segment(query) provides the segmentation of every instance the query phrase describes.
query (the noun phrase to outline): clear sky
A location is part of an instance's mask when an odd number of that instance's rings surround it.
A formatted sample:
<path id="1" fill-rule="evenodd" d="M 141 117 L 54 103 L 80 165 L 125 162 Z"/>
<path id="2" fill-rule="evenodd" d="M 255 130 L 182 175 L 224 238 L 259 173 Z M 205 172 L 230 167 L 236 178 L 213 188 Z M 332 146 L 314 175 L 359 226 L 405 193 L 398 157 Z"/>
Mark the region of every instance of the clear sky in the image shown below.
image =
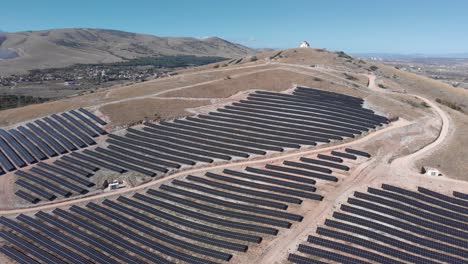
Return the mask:
<path id="1" fill-rule="evenodd" d="M 307 40 L 312 46 L 352 52 L 420 53 L 433 54 L 468 53 L 468 0 L 321 0 L 291 0 L 287 1 L 271 0 L 171 0 L 126 1 L 84 0 L 71 1 L 63 0 L 5 0 L 0 3 L 0 30 L 11 32 L 18 31 L 77 27 L 113 29 L 164 36 L 187 36 L 198 37 L 217 36 L 253 47 L 285 48 L 298 46 L 301 41 Z"/>

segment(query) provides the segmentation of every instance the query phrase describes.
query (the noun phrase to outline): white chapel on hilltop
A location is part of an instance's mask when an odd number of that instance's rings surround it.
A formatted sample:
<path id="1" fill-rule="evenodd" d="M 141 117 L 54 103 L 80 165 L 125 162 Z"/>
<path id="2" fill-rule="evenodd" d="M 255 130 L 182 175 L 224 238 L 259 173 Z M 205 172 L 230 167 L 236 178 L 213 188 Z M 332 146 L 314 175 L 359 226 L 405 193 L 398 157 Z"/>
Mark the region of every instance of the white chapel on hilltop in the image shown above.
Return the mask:
<path id="1" fill-rule="evenodd" d="M 300 45 L 300 48 L 310 48 L 310 46 L 308 42 L 307 41 L 303 41 Z"/>

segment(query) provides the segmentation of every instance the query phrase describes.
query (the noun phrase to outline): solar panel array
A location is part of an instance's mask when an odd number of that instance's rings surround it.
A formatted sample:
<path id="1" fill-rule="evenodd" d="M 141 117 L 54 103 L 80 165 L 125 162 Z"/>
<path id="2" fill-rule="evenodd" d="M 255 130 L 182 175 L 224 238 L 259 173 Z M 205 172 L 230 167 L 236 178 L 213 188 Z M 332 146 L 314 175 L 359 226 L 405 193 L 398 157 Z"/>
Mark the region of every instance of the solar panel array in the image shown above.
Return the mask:
<path id="1" fill-rule="evenodd" d="M 341 205 L 340 210 L 334 212 L 332 218 L 326 220 L 323 226 L 317 227 L 317 234 L 308 237 L 308 244 L 300 244 L 297 253 L 290 254 L 289 261 L 295 263 L 328 263 L 332 262 L 349 263 L 468 263 L 468 202 L 459 197 L 444 194 L 421 187 L 414 191 L 383 183 L 382 188 L 373 188 L 369 187 L 367 193 L 355 192 L 354 197 L 350 197 L 346 203 Z"/>
<path id="2" fill-rule="evenodd" d="M 241 171 L 226 169 L 221 173 L 207 173 L 201 176 L 190 175 L 180 179 L 175 179 L 145 193 L 137 193 L 131 196 L 121 196 L 116 199 L 78 206 L 74 205 L 66 209 L 56 209 L 51 212 L 38 212 L 34 216 L 21 214 L 14 219 L 0 217 L 0 235 L 6 242 L 0 249 L 3 254 L 20 263 L 179 263 L 218 263 L 228 261 L 232 258 L 233 254 L 245 252 L 252 246 L 261 243 L 262 239 L 275 237 L 281 229 L 286 229 L 303 220 L 303 216 L 288 211 L 291 205 L 300 205 L 305 199 L 319 201 L 324 198 L 316 192 L 316 183 L 321 180 L 305 175 L 259 168 L 248 167 Z"/>
<path id="3" fill-rule="evenodd" d="M 106 123 L 91 113 L 84 109 L 79 109 L 79 111 L 72 111 L 59 115 L 55 114 L 51 116 L 20 126 L 14 129 L 6 130 L 0 129 L 0 175 L 12 171 L 25 167 L 58 155 L 96 144 L 92 138 L 106 133 L 102 128 L 95 124 L 105 125 Z"/>
<path id="4" fill-rule="evenodd" d="M 25 173 L 39 175 L 44 181 L 28 182 L 35 187 L 57 190 L 50 193 L 50 199 L 89 192 L 91 186 L 87 180 L 83 180 L 83 174 L 92 173 L 86 170 L 89 165 L 119 173 L 130 171 L 151 177 L 155 177 L 179 169 L 201 164 L 247 158 L 253 155 L 264 155 L 268 152 L 277 152 L 325 143 L 347 137 L 353 137 L 388 122 L 386 118 L 376 115 L 370 110 L 362 108 L 362 99 L 306 88 L 297 88 L 292 95 L 260 91 L 250 94 L 247 99 L 207 114 L 154 124 L 146 122 L 141 129 L 129 128 L 124 135 L 108 134 L 108 146 L 80 151 L 73 151 L 68 155 L 61 157 L 59 161 L 71 166 L 60 171 L 51 169 L 54 173 L 38 170 L 16 173 L 26 179 Z M 83 147 L 90 142 L 82 135 L 96 136 L 106 132 L 98 127 L 105 123 L 85 110 L 80 110 L 44 119 L 36 129 L 42 128 L 45 124 L 50 124 L 50 129 L 42 131 L 45 140 L 57 139 L 56 145 L 61 147 L 63 151 L 71 151 L 72 147 L 78 148 Z M 331 170 L 323 168 L 319 172 L 316 165 L 294 162 L 281 169 L 294 173 L 302 170 L 303 175 L 334 181 L 338 180 L 335 176 L 329 175 Z M 80 128 L 82 133 L 73 135 L 64 132 L 65 128 L 59 126 L 67 119 L 70 126 L 79 124 L 87 129 Z M 72 115 L 80 118 L 71 122 Z M 34 194 L 39 196 L 39 190 L 35 189 Z M 26 200 L 38 202 L 30 197 Z M 56 149 L 50 143 L 50 149 Z M 356 159 L 353 154 L 346 153 Z"/>

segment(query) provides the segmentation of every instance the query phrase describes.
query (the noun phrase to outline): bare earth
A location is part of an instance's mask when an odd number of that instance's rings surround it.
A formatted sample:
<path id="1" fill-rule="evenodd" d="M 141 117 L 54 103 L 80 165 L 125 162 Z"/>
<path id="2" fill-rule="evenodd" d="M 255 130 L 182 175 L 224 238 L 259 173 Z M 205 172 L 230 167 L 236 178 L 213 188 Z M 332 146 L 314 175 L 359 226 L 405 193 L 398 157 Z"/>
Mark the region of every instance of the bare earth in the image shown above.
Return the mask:
<path id="1" fill-rule="evenodd" d="M 378 70 L 372 73 L 368 70 L 369 63 L 343 59 L 330 52 L 310 49 L 291 49 L 273 58 L 278 51 L 260 55 L 258 61 L 242 63 L 217 69 L 207 66 L 185 71 L 176 76 L 60 101 L 0 112 L 0 125 L 10 127 L 38 117 L 79 107 L 85 107 L 111 123 L 109 129 L 117 133 L 126 125 L 149 119 L 161 120 L 209 111 L 215 107 L 243 97 L 252 89 L 283 91 L 301 85 L 357 96 L 365 99 L 365 106 L 387 116 L 400 118 L 385 127 L 337 145 L 326 145 L 314 148 L 305 148 L 283 154 L 270 155 L 251 159 L 187 169 L 143 184 L 110 192 L 104 192 L 68 200 L 56 201 L 35 206 L 0 210 L 1 215 L 13 216 L 20 213 L 29 213 L 93 201 L 139 192 L 155 187 L 172 179 L 228 168 L 239 169 L 249 166 L 259 167 L 270 163 L 279 164 L 285 160 L 293 160 L 303 157 L 313 157 L 319 153 L 325 153 L 350 147 L 367 151 L 373 156 L 369 159 L 360 158 L 356 161 L 346 161 L 351 171 L 338 175 L 340 181 L 333 183 L 317 180 L 317 192 L 326 196 L 322 202 L 306 201 L 300 206 L 294 206 L 288 211 L 304 216 L 304 220 L 293 225 L 291 229 L 281 231 L 278 236 L 264 240 L 261 244 L 250 246 L 248 253 L 236 254 L 230 263 L 256 263 L 275 264 L 286 263 L 287 255 L 296 250 L 297 246 L 342 203 L 355 191 L 364 191 L 368 186 L 379 187 L 383 182 L 415 190 L 419 185 L 448 195 L 453 191 L 467 192 L 468 185 L 466 156 L 456 156 L 466 154 L 468 117 L 435 102 L 435 98 L 468 102 L 468 91 L 459 91 L 425 78 L 411 75 L 380 65 Z M 431 165 L 436 161 L 445 176 L 431 178 L 418 173 L 421 165 Z M 7 175 L 0 179 L 3 198 L 12 193 L 12 178 Z M 392 84 L 388 89 L 379 88 L 380 83 Z M 344 72 L 357 76 L 353 80 L 342 73 Z M 418 82 L 430 86 L 423 89 Z"/>

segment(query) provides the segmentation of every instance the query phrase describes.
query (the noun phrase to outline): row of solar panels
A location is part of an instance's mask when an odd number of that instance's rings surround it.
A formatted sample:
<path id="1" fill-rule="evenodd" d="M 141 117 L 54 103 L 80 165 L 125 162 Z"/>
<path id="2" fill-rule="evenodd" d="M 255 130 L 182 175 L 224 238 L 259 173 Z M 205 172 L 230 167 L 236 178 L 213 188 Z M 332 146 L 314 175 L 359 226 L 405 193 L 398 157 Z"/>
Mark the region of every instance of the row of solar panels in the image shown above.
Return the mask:
<path id="1" fill-rule="evenodd" d="M 207 173 L 203 176 L 188 176 L 160 186 L 158 190 L 151 189 L 145 194 L 136 193 L 132 198 L 121 196 L 115 200 L 105 200 L 100 204 L 90 203 L 85 206 L 72 206 L 69 210 L 55 209 L 52 213 L 38 212 L 35 217 L 20 215 L 14 220 L 0 217 L 2 228 L 0 235 L 7 243 L 1 250 L 4 254 L 21 263 L 33 263 L 37 261 L 48 263 L 142 263 L 172 263 L 179 261 L 190 263 L 217 263 L 221 261 L 229 261 L 235 252 L 246 252 L 249 246 L 260 243 L 264 236 L 277 235 L 280 228 L 290 228 L 293 223 L 302 221 L 302 216 L 287 211 L 290 203 L 299 204 L 306 198 L 321 200 L 322 196 L 314 193 L 316 180 L 302 174 L 295 175 L 272 169 L 247 167 L 243 172 L 224 169 L 223 174 Z"/>
<path id="2" fill-rule="evenodd" d="M 82 108 L 77 111 L 73 110 L 69 112 L 58 115 L 54 114 L 51 116 L 20 126 L 15 129 L 6 130 L 0 129 L 0 175 L 52 157 L 69 152 L 95 144 L 93 138 L 106 133 L 99 125 L 105 125 L 105 122 L 88 111 Z"/>
<path id="3" fill-rule="evenodd" d="M 108 149 L 100 148 L 73 153 L 69 156 L 64 156 L 52 164 L 40 163 L 29 171 L 16 171 L 19 178 L 15 183 L 23 188 L 14 193 L 19 197 L 32 203 L 38 203 L 42 200 L 49 201 L 57 198 L 88 193 L 95 184 L 86 179 L 92 176 L 94 172 L 101 168 L 105 168 L 120 173 L 131 170 L 153 177 L 159 172 L 165 173 L 169 170 L 163 166 L 169 166 L 173 168 L 180 168 L 179 164 L 174 162 L 184 162 L 184 158 L 193 158 L 187 155 L 182 158 L 172 156 L 172 161 L 159 160 L 158 157 L 150 157 L 130 152 L 118 146 L 127 147 L 117 140 L 116 146 L 111 145 Z M 290 173 L 308 177 L 332 181 L 338 181 L 338 177 L 331 175 L 333 168 L 348 171 L 349 167 L 335 163 L 344 161 L 341 158 L 319 154 L 318 159 L 301 158 L 301 162 L 284 161 L 285 166 L 265 165 L 271 174 Z M 356 160 L 356 156 L 346 153 L 333 151 L 332 155 L 345 156 Z M 314 194 L 296 192 L 304 197 L 314 199 L 318 197 Z M 244 175 L 260 181 L 260 176 Z M 196 162 L 188 159 L 185 164 L 193 164 Z M 273 184 L 275 179 L 263 179 Z M 314 181 L 311 179 L 301 178 L 302 181 Z M 120 139 L 121 137 L 110 135 L 114 139 Z M 287 184 L 291 186 L 296 186 L 292 183 Z M 349 148 L 345 151 L 354 151 Z M 335 162 L 326 161 L 324 158 Z M 297 178 L 295 175 L 290 178 Z M 315 165 L 307 163 L 315 163 Z"/>
<path id="4" fill-rule="evenodd" d="M 461 212 L 468 207 L 467 201 L 455 196 L 450 196 L 420 187 L 417 192 L 387 184 L 383 184 L 381 189 L 369 188 L 367 193 L 356 192 L 353 198 L 348 198 L 348 204 L 341 205 L 341 212 L 334 212 L 333 219 L 326 219 L 324 227 L 317 227 L 317 236 L 312 236 L 308 238 L 309 245 L 300 245 L 298 251 L 304 254 L 291 254 L 288 260 L 294 263 L 327 263 L 331 261 L 343 263 L 445 263 L 467 263 L 468 257 L 468 225 L 467 212 Z"/>

